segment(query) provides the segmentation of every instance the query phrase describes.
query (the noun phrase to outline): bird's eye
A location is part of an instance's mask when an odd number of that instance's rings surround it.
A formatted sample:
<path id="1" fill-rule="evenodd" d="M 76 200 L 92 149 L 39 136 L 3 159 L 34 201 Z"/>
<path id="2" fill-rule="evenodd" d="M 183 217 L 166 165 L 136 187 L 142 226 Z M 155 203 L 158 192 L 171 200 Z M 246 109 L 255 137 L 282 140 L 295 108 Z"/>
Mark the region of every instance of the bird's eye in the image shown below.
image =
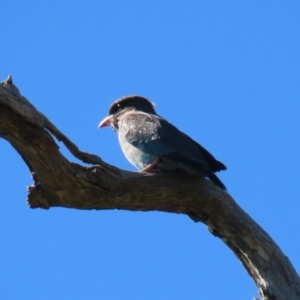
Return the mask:
<path id="1" fill-rule="evenodd" d="M 111 112 L 115 113 L 119 111 L 120 111 L 121 107 L 122 106 L 118 103 L 116 104 L 115 105 L 112 109 Z"/>

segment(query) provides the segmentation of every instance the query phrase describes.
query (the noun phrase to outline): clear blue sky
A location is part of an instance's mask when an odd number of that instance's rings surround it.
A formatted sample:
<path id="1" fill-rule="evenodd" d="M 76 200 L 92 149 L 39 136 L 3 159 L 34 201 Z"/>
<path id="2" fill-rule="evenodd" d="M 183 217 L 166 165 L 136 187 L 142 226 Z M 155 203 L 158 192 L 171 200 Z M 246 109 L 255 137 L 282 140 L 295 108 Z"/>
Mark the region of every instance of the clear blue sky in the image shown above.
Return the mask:
<path id="1" fill-rule="evenodd" d="M 110 129 L 97 130 L 98 123 L 106 115 L 109 106 L 116 98 L 130 94 L 139 94 L 154 100 L 158 112 L 204 146 L 229 168 L 219 175 L 234 198 L 275 240 L 297 269 L 300 270 L 300 206 L 299 161 L 300 95 L 300 1 L 151 1 L 11 1 L 1 5 L 1 80 L 10 73 L 21 92 L 82 150 L 97 154 L 106 161 L 121 168 L 134 170 L 122 154 L 115 133 Z M 250 299 L 257 294 L 257 288 L 233 253 L 217 238 L 213 237 L 203 224 L 193 222 L 185 216 L 154 212 L 146 213 L 119 211 L 82 211 L 58 208 L 30 210 L 26 203 L 26 186 L 33 182 L 26 166 L 11 146 L 5 140 L 0 140 L 0 197 L 1 201 L 0 220 L 1 235 L 0 278 L 0 299 L 123 299 Z M 61 146 L 62 151 L 73 161 L 72 156 Z"/>

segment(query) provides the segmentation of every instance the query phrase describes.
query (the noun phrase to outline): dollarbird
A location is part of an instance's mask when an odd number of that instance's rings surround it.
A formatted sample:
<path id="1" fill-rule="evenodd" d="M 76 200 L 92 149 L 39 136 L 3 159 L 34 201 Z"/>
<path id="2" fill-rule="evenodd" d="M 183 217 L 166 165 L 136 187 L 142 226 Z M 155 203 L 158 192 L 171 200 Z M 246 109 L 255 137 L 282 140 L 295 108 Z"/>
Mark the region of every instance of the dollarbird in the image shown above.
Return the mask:
<path id="1" fill-rule="evenodd" d="M 223 170 L 227 169 L 223 163 L 215 159 L 206 149 L 155 112 L 154 104 L 144 97 L 134 95 L 119 98 L 110 106 L 109 115 L 100 122 L 98 129 L 109 125 L 117 132 L 120 145 L 127 159 L 137 168 L 142 172 L 149 172 L 157 170 L 168 171 L 183 170 L 195 174 L 202 174 L 224 190 L 226 190 L 225 186 L 221 181 L 214 173 Z"/>

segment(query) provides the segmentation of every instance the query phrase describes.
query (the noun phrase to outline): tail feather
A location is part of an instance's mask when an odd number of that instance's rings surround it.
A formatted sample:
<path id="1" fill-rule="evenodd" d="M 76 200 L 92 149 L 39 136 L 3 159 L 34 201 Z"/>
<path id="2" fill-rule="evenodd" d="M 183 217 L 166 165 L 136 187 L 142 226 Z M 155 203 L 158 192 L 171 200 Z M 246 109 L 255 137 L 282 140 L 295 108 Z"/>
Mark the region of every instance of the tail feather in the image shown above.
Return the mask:
<path id="1" fill-rule="evenodd" d="M 226 187 L 218 177 L 208 168 L 204 168 L 203 171 L 204 175 L 207 177 L 213 182 L 221 188 L 226 191 L 227 191 Z"/>

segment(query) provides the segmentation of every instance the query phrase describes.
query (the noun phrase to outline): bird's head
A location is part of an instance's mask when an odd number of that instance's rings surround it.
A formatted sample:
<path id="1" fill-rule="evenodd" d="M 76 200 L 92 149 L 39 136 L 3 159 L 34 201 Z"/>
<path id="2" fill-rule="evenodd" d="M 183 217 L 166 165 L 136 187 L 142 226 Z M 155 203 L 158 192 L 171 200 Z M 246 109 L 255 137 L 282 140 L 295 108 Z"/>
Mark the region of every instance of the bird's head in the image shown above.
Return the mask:
<path id="1" fill-rule="evenodd" d="M 134 95 L 130 95 L 132 96 L 127 96 L 120 98 L 117 100 L 110 106 L 109 113 L 108 117 L 107 117 L 101 121 L 98 127 L 99 128 L 105 127 L 106 126 L 110 126 L 114 128 L 116 130 L 118 130 L 118 117 L 125 113 L 125 112 L 133 110 L 140 111 L 151 114 L 156 114 L 155 110 L 154 109 L 154 104 L 145 98 L 140 96 Z"/>

